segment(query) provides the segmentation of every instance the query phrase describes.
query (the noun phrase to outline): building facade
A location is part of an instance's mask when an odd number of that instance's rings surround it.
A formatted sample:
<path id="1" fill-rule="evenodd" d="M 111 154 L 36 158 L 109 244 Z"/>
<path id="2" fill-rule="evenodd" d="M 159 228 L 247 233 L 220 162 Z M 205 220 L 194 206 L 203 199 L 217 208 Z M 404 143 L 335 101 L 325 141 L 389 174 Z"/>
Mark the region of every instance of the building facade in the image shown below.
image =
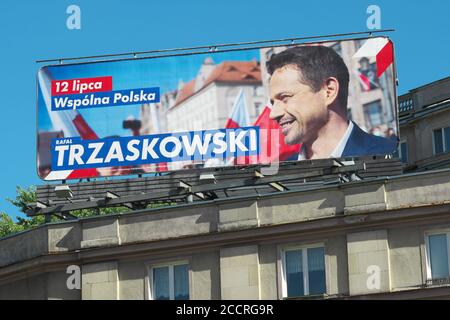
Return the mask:
<path id="1" fill-rule="evenodd" d="M 450 167 L 450 77 L 447 77 L 411 90 L 407 93 L 399 97 L 399 110 L 400 138 L 399 155 L 404 163 L 406 172 L 430 170 L 440 168 L 446 168 Z"/>
<path id="2" fill-rule="evenodd" d="M 179 84 L 176 100 L 170 107 L 167 113 L 167 126 L 168 132 L 174 132 L 182 130 L 188 131 L 202 129 L 216 129 L 225 127 L 235 101 L 241 88 L 243 90 L 245 102 L 249 115 L 250 125 L 254 122 L 263 108 L 266 100 L 262 86 L 260 67 L 258 61 L 226 61 L 216 65 L 211 58 L 206 58 L 203 63 L 196 77 L 188 82 Z"/>
<path id="3" fill-rule="evenodd" d="M 436 171 L 365 180 L 301 191 L 286 191 L 266 195 L 228 198 L 154 209 L 148 209 L 120 215 L 103 216 L 50 224 L 0 240 L 0 299 L 296 299 L 309 298 L 332 299 L 369 299 L 450 298 L 449 272 L 450 228 L 450 170 Z"/>

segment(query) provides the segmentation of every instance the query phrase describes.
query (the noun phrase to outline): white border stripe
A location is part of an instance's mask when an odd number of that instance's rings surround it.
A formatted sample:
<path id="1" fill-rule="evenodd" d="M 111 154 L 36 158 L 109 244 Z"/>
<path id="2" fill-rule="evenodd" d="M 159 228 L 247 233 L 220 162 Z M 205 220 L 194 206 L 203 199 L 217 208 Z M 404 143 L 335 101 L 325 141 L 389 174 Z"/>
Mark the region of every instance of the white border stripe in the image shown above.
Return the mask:
<path id="1" fill-rule="evenodd" d="M 74 170 L 61 170 L 57 171 L 51 171 L 45 178 L 45 180 L 63 180 L 67 178 L 73 171 Z"/>
<path id="2" fill-rule="evenodd" d="M 376 56 L 381 50 L 388 42 L 388 38 L 375 38 L 371 39 L 368 39 L 362 46 L 353 56 L 353 58 L 368 57 Z"/>

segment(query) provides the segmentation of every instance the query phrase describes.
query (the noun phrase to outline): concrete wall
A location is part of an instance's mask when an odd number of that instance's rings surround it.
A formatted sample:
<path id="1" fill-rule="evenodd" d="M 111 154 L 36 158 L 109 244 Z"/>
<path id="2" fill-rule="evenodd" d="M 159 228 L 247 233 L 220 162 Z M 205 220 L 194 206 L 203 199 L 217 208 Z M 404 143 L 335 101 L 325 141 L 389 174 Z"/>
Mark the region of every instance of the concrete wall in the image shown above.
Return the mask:
<path id="1" fill-rule="evenodd" d="M 424 258 L 421 253 L 420 249 L 424 242 L 424 236 L 422 230 L 417 227 L 412 227 L 408 228 L 398 228 L 388 229 L 389 249 L 389 257 L 391 280 L 391 285 L 393 289 L 399 289 L 418 286 L 426 281 L 423 277 L 422 262 Z"/>
<path id="2" fill-rule="evenodd" d="M 143 300 L 145 297 L 145 290 L 146 272 L 147 270 L 144 262 L 139 260 L 137 261 L 120 261 L 118 268 L 119 294 L 119 300 Z"/>
<path id="3" fill-rule="evenodd" d="M 270 244 L 266 245 L 259 245 L 259 272 L 260 294 L 260 298 L 266 300 L 274 299 L 278 299 L 277 262 L 277 246 L 274 244 Z"/>
<path id="4" fill-rule="evenodd" d="M 218 208 L 215 206 L 208 206 L 204 205 L 196 207 L 188 207 L 181 209 L 177 208 L 152 212 L 151 214 L 146 213 L 129 215 L 125 215 L 120 218 L 119 226 L 120 232 L 120 240 L 122 244 L 146 241 L 150 241 L 196 235 L 210 233 L 217 230 L 218 218 Z"/>
<path id="5" fill-rule="evenodd" d="M 347 214 L 353 214 L 373 212 L 382 211 L 386 209 L 386 192 L 384 184 L 374 183 L 368 183 L 364 184 L 356 183 L 344 187 L 345 201 L 345 205 L 344 212 Z"/>
<path id="6" fill-rule="evenodd" d="M 293 194 L 287 197 L 274 197 L 262 199 L 258 202 L 259 215 L 261 225 L 268 225 L 295 222 L 333 216 L 343 212 L 344 208 L 344 198 L 341 190 L 335 189 L 321 190 Z"/>
<path id="7" fill-rule="evenodd" d="M 389 261 L 389 254 L 387 234 L 387 230 L 382 229 L 370 231 L 347 234 L 348 269 L 349 275 L 349 291 L 350 295 L 356 295 L 383 292 L 389 292 L 391 289 Z"/>
<path id="8" fill-rule="evenodd" d="M 37 275 L 31 275 L 25 278 L 7 283 L 1 286 L 0 287 L 0 300 L 43 300 L 47 299 L 52 300 L 81 300 L 81 290 L 69 290 L 66 285 L 67 278 L 68 276 L 64 270 L 60 270 L 58 271 L 47 272 Z"/>
<path id="9" fill-rule="evenodd" d="M 257 244 L 250 246 L 245 246 L 225 248 L 220 250 L 220 266 L 221 288 L 221 298 L 225 300 L 238 299 L 260 299 L 259 269 L 258 248 Z"/>
<path id="10" fill-rule="evenodd" d="M 119 289 L 118 266 L 117 260 L 99 263 L 87 264 L 82 265 L 82 300 L 115 300 L 119 298 Z"/>
<path id="11" fill-rule="evenodd" d="M 204 252 L 195 254 L 192 256 L 190 268 L 191 268 L 192 276 L 191 291 L 193 300 L 217 300 L 221 299 L 221 289 L 220 282 L 221 284 L 220 265 L 220 251 L 212 251 L 210 252 Z"/>
<path id="12" fill-rule="evenodd" d="M 327 285 L 327 293 L 330 295 L 345 295 L 349 293 L 349 279 L 347 255 L 347 240 L 345 235 L 338 235 L 340 236 L 331 237 L 325 241 L 325 247 L 326 263 Z"/>
<path id="13" fill-rule="evenodd" d="M 1 240 L 0 245 L 0 267 L 6 266 L 13 263 L 30 259 L 48 253 L 48 242 L 47 227 L 45 225 L 30 232 L 26 232 Z"/>
<path id="14" fill-rule="evenodd" d="M 408 176 L 402 179 L 401 182 L 398 180 L 393 180 L 386 184 L 386 204 L 388 209 L 394 209 L 426 205 L 431 204 L 436 205 L 450 202 L 450 192 L 447 174 L 443 173 L 431 176 Z"/>
<path id="15" fill-rule="evenodd" d="M 0 240 L 0 298 L 63 299 L 146 299 L 148 287 L 148 268 L 151 261 L 173 261 L 182 256 L 190 262 L 191 299 L 281 299 L 280 288 L 279 247 L 287 243 L 307 243 L 320 242 L 325 244 L 327 280 L 327 295 L 364 295 L 417 288 L 425 282 L 424 257 L 424 231 L 450 225 L 449 205 L 450 183 L 450 172 L 443 171 L 427 174 L 359 182 L 310 191 L 281 193 L 270 196 L 210 202 L 144 211 L 130 214 L 105 216 L 43 226 L 34 230 Z M 72 264 L 81 266 L 81 290 L 67 290 L 65 269 Z M 378 266 L 381 276 L 379 289 L 367 289 L 368 269 L 372 264 Z"/>
<path id="16" fill-rule="evenodd" d="M 24 279 L 12 282 L 2 286 L 0 290 L 0 299 L 5 300 L 42 300 L 47 298 L 46 287 L 46 275 L 45 274 L 41 275 L 33 276 Z"/>
<path id="17" fill-rule="evenodd" d="M 104 219 L 86 220 L 82 222 L 82 240 L 80 245 L 82 249 L 83 248 L 101 247 L 108 246 L 120 245 L 119 226 L 119 222 L 116 218 L 106 217 Z"/>

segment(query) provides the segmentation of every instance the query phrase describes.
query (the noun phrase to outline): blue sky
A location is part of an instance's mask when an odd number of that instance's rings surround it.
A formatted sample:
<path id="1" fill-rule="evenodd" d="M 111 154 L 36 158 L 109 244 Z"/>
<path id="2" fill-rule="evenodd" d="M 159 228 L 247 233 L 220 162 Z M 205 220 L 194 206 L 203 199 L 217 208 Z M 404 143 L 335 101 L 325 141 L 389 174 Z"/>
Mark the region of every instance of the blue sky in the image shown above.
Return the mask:
<path id="1" fill-rule="evenodd" d="M 44 183 L 37 176 L 35 168 L 36 96 L 36 73 L 39 67 L 35 60 L 53 58 L 104 54 L 227 43 L 362 31 L 366 30 L 367 8 L 371 3 L 381 7 L 381 27 L 397 29 L 390 36 L 395 44 L 399 81 L 398 93 L 402 94 L 413 88 L 450 75 L 450 63 L 448 56 L 450 45 L 448 34 L 450 27 L 448 16 L 450 11 L 450 1 L 443 0 L 411 1 L 349 1 L 317 1 L 287 0 L 268 1 L 238 0 L 217 1 L 211 0 L 142 1 L 136 0 L 119 1 L 53 0 L 42 1 L 1 0 L 0 5 L 0 77 L 1 111 L 0 202 L 0 211 L 5 211 L 14 217 L 20 215 L 17 209 L 9 204 L 4 198 L 15 197 L 15 185 L 26 186 Z M 66 9 L 71 3 L 81 7 L 81 30 L 67 30 L 66 25 Z"/>

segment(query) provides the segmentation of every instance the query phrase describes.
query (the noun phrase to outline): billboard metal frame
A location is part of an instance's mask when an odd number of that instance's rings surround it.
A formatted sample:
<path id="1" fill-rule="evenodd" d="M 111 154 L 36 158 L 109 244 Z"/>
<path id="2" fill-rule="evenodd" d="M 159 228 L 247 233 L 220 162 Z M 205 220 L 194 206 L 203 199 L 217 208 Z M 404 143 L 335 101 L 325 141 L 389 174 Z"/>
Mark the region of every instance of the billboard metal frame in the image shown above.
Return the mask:
<path id="1" fill-rule="evenodd" d="M 34 61 L 38 64 L 52 62 L 57 62 L 62 65 L 64 61 L 70 61 L 89 60 L 84 62 L 72 63 L 74 64 L 93 63 L 119 61 L 123 60 L 144 59 L 162 57 L 186 55 L 217 52 L 221 52 L 252 49 L 267 48 L 285 45 L 296 45 L 310 42 L 295 42 L 298 41 L 320 39 L 327 39 L 313 42 L 318 43 L 336 40 L 338 40 L 333 38 L 349 37 L 353 36 L 366 35 L 366 37 L 360 38 L 346 38 L 340 40 L 356 40 L 370 37 L 374 34 L 394 32 L 396 29 L 384 29 L 382 30 L 377 30 L 326 35 L 287 38 L 281 39 L 265 40 L 235 43 L 208 45 L 180 48 L 165 49 L 112 54 L 99 55 L 76 57 L 58 58 L 38 60 Z M 233 49 L 219 50 L 219 48 L 228 48 L 230 47 L 239 47 Z M 268 44 L 271 43 L 278 43 L 275 45 L 261 46 L 264 44 Z M 108 59 L 89 61 L 91 59 L 98 59 L 100 58 L 106 58 Z M 173 52 L 183 52 L 185 53 L 169 54 L 165 54 Z M 157 55 L 145 56 L 149 54 L 163 54 L 161 55 Z M 207 49 L 207 51 L 197 51 L 197 50 Z M 251 46 L 249 47 L 241 47 L 243 46 Z"/>
<path id="2" fill-rule="evenodd" d="M 73 220 L 78 218 L 70 212 L 82 209 L 96 209 L 120 206 L 127 207 L 133 211 L 146 209 L 149 204 L 161 203 L 174 204 L 231 199 L 238 197 L 258 197 L 270 194 L 294 191 L 304 191 L 328 186 L 377 177 L 398 175 L 402 173 L 402 166 L 398 159 L 375 158 L 360 159 L 329 159 L 287 162 L 283 164 L 285 171 L 281 170 L 280 174 L 265 176 L 261 173 L 261 166 L 248 167 L 245 178 L 242 171 L 235 168 L 228 169 L 233 179 L 219 179 L 210 183 L 192 183 L 188 177 L 183 178 L 172 177 L 173 186 L 165 189 L 160 188 L 156 185 L 145 192 L 138 192 L 126 194 L 121 196 L 113 184 L 98 191 L 93 184 L 87 187 L 97 192 L 92 192 L 93 196 L 76 199 L 63 199 L 55 200 L 39 196 L 39 189 L 37 202 L 28 204 L 27 216 L 33 216 L 42 215 L 46 217 L 46 221 L 50 221 L 52 215 L 64 220 Z M 199 169 L 199 173 L 208 173 L 214 180 L 214 173 L 207 169 Z M 134 189 L 138 182 L 128 181 L 129 189 Z M 229 195 L 234 191 L 241 191 L 241 196 Z M 225 169 L 218 169 L 214 172 L 218 174 L 224 173 Z M 54 184 L 46 187 L 59 186 Z M 197 172 L 191 176 L 198 176 Z"/>

